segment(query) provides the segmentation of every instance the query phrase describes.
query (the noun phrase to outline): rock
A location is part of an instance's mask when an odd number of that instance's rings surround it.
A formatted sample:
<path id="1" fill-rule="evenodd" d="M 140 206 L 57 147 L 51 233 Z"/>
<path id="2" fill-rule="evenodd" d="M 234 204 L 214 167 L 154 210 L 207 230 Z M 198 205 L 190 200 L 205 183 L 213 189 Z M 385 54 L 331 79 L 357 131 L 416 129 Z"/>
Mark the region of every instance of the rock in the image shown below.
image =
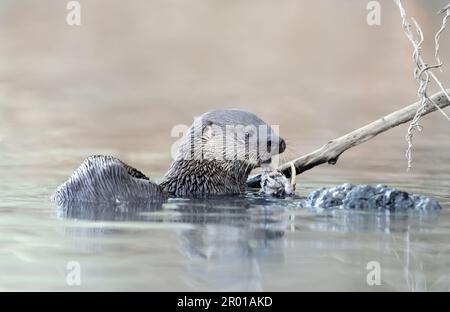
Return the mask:
<path id="1" fill-rule="evenodd" d="M 441 209 L 439 203 L 433 199 L 422 195 L 412 194 L 393 188 L 390 188 L 385 185 L 369 186 L 371 185 L 355 185 L 347 183 L 342 185 L 330 188 L 321 188 L 313 191 L 301 205 L 303 207 L 307 207 L 327 209 L 333 208 L 366 210 L 368 209 L 396 211 L 397 210 L 419 210 L 428 211 Z"/>

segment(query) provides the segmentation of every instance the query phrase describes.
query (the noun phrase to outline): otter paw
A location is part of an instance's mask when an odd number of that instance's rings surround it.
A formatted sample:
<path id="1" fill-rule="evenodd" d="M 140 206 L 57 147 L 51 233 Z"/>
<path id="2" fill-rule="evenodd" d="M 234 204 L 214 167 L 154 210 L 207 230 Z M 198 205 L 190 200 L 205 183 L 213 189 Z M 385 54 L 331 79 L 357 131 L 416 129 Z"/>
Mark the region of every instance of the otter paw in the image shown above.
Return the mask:
<path id="1" fill-rule="evenodd" d="M 295 178 L 290 181 L 283 173 L 278 170 L 270 168 L 263 169 L 261 173 L 261 188 L 260 193 L 262 194 L 269 195 L 277 197 L 281 197 L 293 195 L 295 190 Z"/>

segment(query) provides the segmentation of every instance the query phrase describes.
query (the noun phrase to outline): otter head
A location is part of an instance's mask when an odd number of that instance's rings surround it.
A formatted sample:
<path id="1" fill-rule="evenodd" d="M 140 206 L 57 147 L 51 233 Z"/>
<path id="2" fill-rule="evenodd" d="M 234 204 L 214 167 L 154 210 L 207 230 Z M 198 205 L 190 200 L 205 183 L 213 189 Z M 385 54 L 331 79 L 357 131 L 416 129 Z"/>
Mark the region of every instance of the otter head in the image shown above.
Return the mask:
<path id="1" fill-rule="evenodd" d="M 179 196 L 191 194 L 222 194 L 241 193 L 245 188 L 245 182 L 251 170 L 264 163 L 269 163 L 273 156 L 283 152 L 286 147 L 285 141 L 277 135 L 273 129 L 265 122 L 254 114 L 241 109 L 220 109 L 210 111 L 197 118 L 182 139 L 175 159 L 161 184 L 173 187 L 166 190 Z M 182 187 L 182 191 L 177 190 Z M 189 188 L 189 192 L 184 190 Z M 187 185 L 179 185 L 183 183 Z"/>
<path id="2" fill-rule="evenodd" d="M 211 161 L 219 163 L 225 163 L 242 162 L 248 164 L 249 167 L 256 167 L 264 163 L 269 163 L 274 155 L 282 153 L 286 147 L 285 141 L 276 134 L 272 127 L 254 114 L 244 110 L 236 109 L 219 109 L 210 111 L 197 118 L 187 132 L 182 141 L 176 157 L 179 160 L 200 160 Z"/>

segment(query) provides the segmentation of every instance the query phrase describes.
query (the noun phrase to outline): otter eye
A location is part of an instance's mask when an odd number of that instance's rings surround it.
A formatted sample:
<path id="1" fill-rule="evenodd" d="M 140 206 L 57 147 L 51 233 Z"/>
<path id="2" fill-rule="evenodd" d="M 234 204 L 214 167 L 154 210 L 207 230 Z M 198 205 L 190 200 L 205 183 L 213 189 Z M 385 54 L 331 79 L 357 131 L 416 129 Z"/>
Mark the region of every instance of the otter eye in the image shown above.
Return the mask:
<path id="1" fill-rule="evenodd" d="M 245 131 L 245 138 L 248 139 L 249 139 L 249 138 L 254 136 L 254 131 L 251 129 L 249 129 Z"/>

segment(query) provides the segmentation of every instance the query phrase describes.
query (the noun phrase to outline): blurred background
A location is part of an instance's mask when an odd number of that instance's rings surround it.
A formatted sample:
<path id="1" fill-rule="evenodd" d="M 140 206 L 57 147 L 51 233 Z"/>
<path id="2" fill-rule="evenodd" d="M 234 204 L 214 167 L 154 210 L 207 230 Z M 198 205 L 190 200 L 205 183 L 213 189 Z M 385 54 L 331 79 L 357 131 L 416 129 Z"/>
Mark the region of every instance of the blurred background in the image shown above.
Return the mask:
<path id="1" fill-rule="evenodd" d="M 414 136 L 413 170 L 407 174 L 405 157 L 407 124 L 396 128 L 344 153 L 335 166 L 323 165 L 298 176 L 297 194 L 304 197 L 314 188 L 345 183 L 385 183 L 404 190 L 432 196 L 442 204 L 442 213 L 430 216 L 351 213 L 341 215 L 316 213 L 294 207 L 296 200 L 244 200 L 226 203 L 195 203 L 173 200 L 151 213 L 129 217 L 106 209 L 117 222 L 102 219 L 91 206 L 91 220 L 56 209 L 49 199 L 56 186 L 64 182 L 85 157 L 94 154 L 112 154 L 147 173 L 154 180 L 161 177 L 171 161 L 171 145 L 179 139 L 170 135 L 174 125 L 190 125 L 194 117 L 213 108 L 236 107 L 250 110 L 279 128 L 288 145 L 283 161 L 310 152 L 333 139 L 417 100 L 417 85 L 413 77 L 412 46 L 403 33 L 399 11 L 391 0 L 381 0 L 381 25 L 367 25 L 367 1 L 249 0 L 81 0 L 81 26 L 67 26 L 67 0 L 0 0 L 0 290 L 428 290 L 450 290 L 450 251 L 448 240 L 450 229 L 450 123 L 437 112 L 423 118 L 424 131 Z M 404 0 L 407 15 L 417 18 L 425 33 L 424 55 L 433 64 L 434 33 L 439 29 L 442 17 L 435 14 L 449 2 L 442 0 Z M 444 73 L 436 72 L 444 84 L 450 88 L 450 28 L 440 38 Z M 377 289 L 366 284 L 366 264 L 373 260 L 381 261 L 383 285 Z M 66 284 L 67 261 L 80 261 L 83 272 L 81 289 Z"/>

